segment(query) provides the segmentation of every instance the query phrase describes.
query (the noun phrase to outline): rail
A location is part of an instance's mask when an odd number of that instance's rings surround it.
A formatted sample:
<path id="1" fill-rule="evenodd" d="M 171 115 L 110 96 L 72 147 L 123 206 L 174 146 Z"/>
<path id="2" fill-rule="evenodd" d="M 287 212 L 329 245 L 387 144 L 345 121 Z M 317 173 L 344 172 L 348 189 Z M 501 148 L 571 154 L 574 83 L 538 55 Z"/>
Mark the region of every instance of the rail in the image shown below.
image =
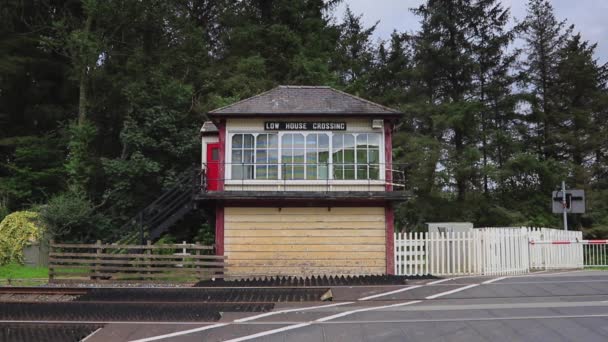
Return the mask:
<path id="1" fill-rule="evenodd" d="M 405 191 L 408 187 L 406 175 L 411 168 L 411 164 L 395 163 L 310 163 L 301 162 L 281 163 L 253 163 L 209 162 L 203 164 L 200 183 L 202 191 L 216 191 L 222 188 L 226 190 L 245 190 L 304 191 L 309 190 L 322 191 Z"/>

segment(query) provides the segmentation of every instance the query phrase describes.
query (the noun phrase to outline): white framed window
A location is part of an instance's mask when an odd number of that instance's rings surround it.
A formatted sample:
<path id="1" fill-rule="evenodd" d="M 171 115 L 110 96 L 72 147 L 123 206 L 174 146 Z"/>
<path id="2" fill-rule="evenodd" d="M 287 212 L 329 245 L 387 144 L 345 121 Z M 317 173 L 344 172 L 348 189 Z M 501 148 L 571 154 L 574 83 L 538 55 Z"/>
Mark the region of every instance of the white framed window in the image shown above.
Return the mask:
<path id="1" fill-rule="evenodd" d="M 349 133 L 327 132 L 292 131 L 273 133 L 229 133 L 230 152 L 229 157 L 230 167 L 226 168 L 229 173 L 226 179 L 239 180 L 378 180 L 383 179 L 383 155 L 379 152 L 383 149 L 382 138 L 382 133 L 360 132 Z"/>
<path id="2" fill-rule="evenodd" d="M 334 133 L 332 139 L 333 178 L 333 179 L 356 180 L 375 180 L 380 179 L 380 149 L 381 133 Z"/>

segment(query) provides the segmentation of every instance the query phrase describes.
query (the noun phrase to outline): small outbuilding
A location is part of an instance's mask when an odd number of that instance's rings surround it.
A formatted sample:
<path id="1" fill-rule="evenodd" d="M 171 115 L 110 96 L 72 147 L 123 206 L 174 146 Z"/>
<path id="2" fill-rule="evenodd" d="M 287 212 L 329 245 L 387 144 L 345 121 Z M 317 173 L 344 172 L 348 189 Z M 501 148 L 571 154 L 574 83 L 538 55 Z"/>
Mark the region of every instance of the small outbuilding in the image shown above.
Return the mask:
<path id="1" fill-rule="evenodd" d="M 392 132 L 400 112 L 326 86 L 280 86 L 271 90 L 208 113 L 210 120 L 201 128 L 202 144 L 203 191 L 195 198 L 203 205 L 215 208 L 216 253 L 228 256 L 227 274 L 234 276 L 286 276 L 392 274 L 394 270 L 393 259 L 394 203 L 407 198 L 396 176 L 396 168 L 392 163 Z"/>

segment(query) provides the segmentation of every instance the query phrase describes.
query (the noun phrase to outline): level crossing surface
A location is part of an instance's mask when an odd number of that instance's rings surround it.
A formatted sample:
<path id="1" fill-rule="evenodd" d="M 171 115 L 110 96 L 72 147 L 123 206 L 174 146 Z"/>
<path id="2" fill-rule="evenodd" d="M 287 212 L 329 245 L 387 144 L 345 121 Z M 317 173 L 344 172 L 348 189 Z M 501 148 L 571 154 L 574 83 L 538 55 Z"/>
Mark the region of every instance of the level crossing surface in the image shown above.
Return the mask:
<path id="1" fill-rule="evenodd" d="M 271 313 L 227 313 L 219 322 L 195 323 L 111 323 L 88 338 L 87 341 L 233 341 L 486 341 L 608 341 L 608 271 L 556 271 L 509 277 L 470 277 L 412 282 L 406 286 L 348 287 L 333 288 L 334 302 L 277 305 Z"/>

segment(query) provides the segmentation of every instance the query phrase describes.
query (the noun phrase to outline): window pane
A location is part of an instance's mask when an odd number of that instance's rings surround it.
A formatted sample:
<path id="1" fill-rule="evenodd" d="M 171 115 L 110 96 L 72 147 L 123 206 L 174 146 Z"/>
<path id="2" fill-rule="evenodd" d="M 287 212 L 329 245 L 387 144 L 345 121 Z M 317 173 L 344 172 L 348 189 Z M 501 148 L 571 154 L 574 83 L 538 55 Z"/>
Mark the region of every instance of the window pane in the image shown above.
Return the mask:
<path id="1" fill-rule="evenodd" d="M 319 166 L 318 164 L 318 179 L 327 179 L 328 175 L 328 165 L 324 164 L 320 164 Z"/>
<path id="2" fill-rule="evenodd" d="M 294 165 L 293 168 L 294 172 L 293 173 L 293 179 L 304 179 L 304 169 L 305 171 L 304 165 Z"/>
<path id="3" fill-rule="evenodd" d="M 367 146 L 367 134 L 358 134 L 356 139 L 357 141 L 357 148 L 363 148 Z"/>
<path id="4" fill-rule="evenodd" d="M 344 163 L 350 163 L 354 164 L 355 163 L 355 159 L 354 150 L 350 149 L 351 150 L 344 150 Z"/>
<path id="5" fill-rule="evenodd" d="M 241 148 L 242 146 L 242 138 L 243 140 L 242 134 L 234 134 L 232 138 L 232 148 Z"/>
<path id="6" fill-rule="evenodd" d="M 268 135 L 269 137 L 268 146 L 271 148 L 278 148 L 278 135 L 276 134 L 270 134 Z"/>
<path id="7" fill-rule="evenodd" d="M 367 170 L 367 165 L 357 165 L 357 179 L 364 180 L 368 179 Z"/>
<path id="8" fill-rule="evenodd" d="M 329 148 L 329 136 L 326 134 L 319 134 L 318 137 L 318 147 L 321 148 Z"/>
<path id="9" fill-rule="evenodd" d="M 248 149 L 250 150 L 244 150 L 243 153 L 243 161 L 246 163 L 253 163 L 254 161 L 254 150 L 252 149 Z"/>
<path id="10" fill-rule="evenodd" d="M 256 152 L 256 163 L 259 164 L 266 164 L 268 161 L 267 150 L 263 149 L 258 149 Z"/>
<path id="11" fill-rule="evenodd" d="M 344 147 L 345 149 L 350 148 L 352 148 L 351 149 L 355 147 L 355 139 L 353 134 L 344 134 Z"/>
<path id="12" fill-rule="evenodd" d="M 267 166 L 263 165 L 256 165 L 255 170 L 256 168 L 256 179 L 267 179 Z"/>
<path id="13" fill-rule="evenodd" d="M 348 164 L 344 166 L 344 179 L 350 180 L 351 179 L 355 179 L 355 169 L 354 165 L 350 164 L 350 165 Z"/>
<path id="14" fill-rule="evenodd" d="M 368 161 L 371 163 L 378 163 L 379 161 L 379 150 L 377 149 L 370 149 L 368 155 Z"/>
<path id="15" fill-rule="evenodd" d="M 243 179 L 243 169 L 242 165 L 235 164 L 237 165 L 232 165 L 232 179 Z"/>
<path id="16" fill-rule="evenodd" d="M 259 148 L 266 148 L 268 145 L 268 138 L 267 134 L 261 134 L 257 136 L 256 147 Z"/>
<path id="17" fill-rule="evenodd" d="M 380 146 L 380 142 L 381 134 L 377 133 L 372 133 L 368 134 L 368 145 L 373 146 Z"/>
<path id="18" fill-rule="evenodd" d="M 285 179 L 292 179 L 293 166 L 290 164 L 284 164 L 282 170 L 282 178 Z"/>
<path id="19" fill-rule="evenodd" d="M 313 165 L 307 165 L 306 170 L 306 179 L 310 180 L 314 180 L 317 179 L 317 165 L 315 164 Z"/>
<path id="20" fill-rule="evenodd" d="M 329 152 L 327 151 L 319 151 L 318 156 L 318 162 L 321 163 L 328 163 L 329 161 Z"/>
<path id="21" fill-rule="evenodd" d="M 343 166 L 341 165 L 335 165 L 335 163 L 333 169 L 334 173 L 333 178 L 336 179 L 344 179 L 343 172 Z"/>
<path id="22" fill-rule="evenodd" d="M 288 149 L 292 147 L 293 145 L 293 134 L 284 134 L 282 138 L 282 149 Z"/>
<path id="23" fill-rule="evenodd" d="M 317 152 L 313 151 L 308 151 L 306 154 L 306 163 L 309 164 L 316 164 L 317 162 Z"/>
<path id="24" fill-rule="evenodd" d="M 307 148 L 316 148 L 317 146 L 317 134 L 308 134 L 306 138 L 306 144 Z"/>
<path id="25" fill-rule="evenodd" d="M 268 179 L 278 179 L 278 166 L 276 165 L 272 165 L 268 167 Z"/>
<path id="26" fill-rule="evenodd" d="M 305 150 L 303 149 L 294 149 L 293 152 L 294 158 L 293 160 L 294 164 L 304 164 L 305 162 L 305 158 L 304 160 L 305 154 L 304 156 Z"/>
<path id="27" fill-rule="evenodd" d="M 278 150 L 274 149 L 268 151 L 268 163 L 271 164 L 276 164 L 278 161 Z"/>
<path id="28" fill-rule="evenodd" d="M 244 134 L 243 137 L 243 146 L 246 148 L 253 148 L 254 146 L 254 136 L 251 134 Z"/>
<path id="29" fill-rule="evenodd" d="M 343 146 L 343 135 L 345 134 L 334 134 L 333 138 L 332 139 L 333 150 L 334 152 L 342 148 Z"/>
<path id="30" fill-rule="evenodd" d="M 253 164 L 249 164 L 244 166 L 244 172 L 245 172 L 244 176 L 245 178 L 243 179 L 254 179 L 253 174 L 254 176 L 254 166 Z"/>
<path id="31" fill-rule="evenodd" d="M 369 171 L 369 178 L 371 179 L 375 179 L 375 180 L 379 179 L 379 165 L 375 164 L 377 165 L 374 165 L 370 166 Z"/>
<path id="32" fill-rule="evenodd" d="M 333 154 L 333 162 L 338 164 L 342 164 L 343 162 L 343 151 L 339 151 L 334 153 Z"/>
<path id="33" fill-rule="evenodd" d="M 360 164 L 367 164 L 367 151 L 364 149 L 358 149 L 357 152 L 357 163 Z"/>
<path id="34" fill-rule="evenodd" d="M 293 146 L 296 148 L 304 148 L 304 135 L 302 134 L 294 134 L 293 137 Z"/>
<path id="35" fill-rule="evenodd" d="M 233 150 L 232 153 L 232 163 L 238 163 L 242 162 L 242 151 L 240 150 Z"/>

